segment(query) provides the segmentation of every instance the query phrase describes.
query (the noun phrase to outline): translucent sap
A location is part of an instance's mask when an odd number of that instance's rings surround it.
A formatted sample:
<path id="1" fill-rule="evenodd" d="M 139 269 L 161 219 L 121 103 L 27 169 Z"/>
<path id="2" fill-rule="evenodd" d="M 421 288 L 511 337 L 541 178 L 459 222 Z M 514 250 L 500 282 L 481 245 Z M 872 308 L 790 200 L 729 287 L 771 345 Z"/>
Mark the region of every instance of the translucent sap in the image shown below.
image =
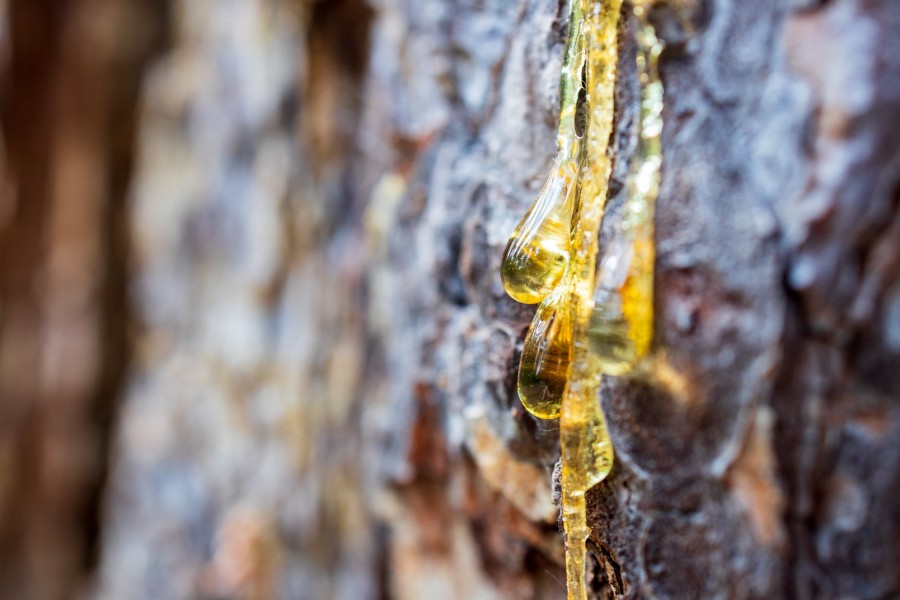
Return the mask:
<path id="1" fill-rule="evenodd" d="M 655 252 L 653 223 L 655 202 L 658 194 L 662 158 L 661 147 L 663 88 L 656 69 L 662 46 L 648 20 L 646 8 L 639 3 L 633 10 L 639 21 L 637 67 L 641 85 L 641 117 L 638 123 L 638 146 L 627 188 L 627 197 L 622 225 L 614 240 L 606 250 L 599 269 L 588 333 L 592 352 L 602 373 L 615 376 L 628 373 L 647 352 L 651 344 L 653 324 L 653 283 Z"/>
<path id="2" fill-rule="evenodd" d="M 582 4 L 577 1 L 572 3 L 566 48 L 560 82 L 560 109 L 558 133 L 558 154 L 553 168 L 537 199 L 513 232 L 504 254 L 501 273 L 504 286 L 508 294 L 520 303 L 533 304 L 543 301 L 561 281 L 570 255 L 570 230 L 573 213 L 573 201 L 579 167 L 576 157 L 580 150 L 575 121 L 578 97 L 582 87 L 582 74 L 585 57 L 582 29 Z"/>
<path id="3" fill-rule="evenodd" d="M 648 351 L 652 337 L 653 315 L 652 306 L 654 250 L 652 241 L 647 234 L 634 239 L 621 240 L 610 245 L 609 252 L 602 262 L 588 328 L 588 333 L 592 355 L 597 362 L 599 371 L 607 375 L 618 376 L 629 372 L 640 358 Z"/>
<path id="4" fill-rule="evenodd" d="M 567 307 L 568 296 L 566 286 L 561 284 L 551 295 L 542 302 L 536 313 L 524 342 L 518 373 L 518 393 L 523 406 L 534 416 L 544 419 L 553 419 L 559 416 L 562 399 L 565 388 L 571 352 L 571 321 Z"/>
<path id="5" fill-rule="evenodd" d="M 613 452 L 599 403 L 599 374 L 591 357 L 588 329 L 593 299 L 596 254 L 598 245 L 597 234 L 604 212 L 610 168 L 607 152 L 613 124 L 617 53 L 617 30 L 621 0 L 594 1 L 581 0 L 584 19 L 587 83 L 585 87 L 587 103 L 587 120 L 584 164 L 581 171 L 579 212 L 572 228 L 572 254 L 570 258 L 570 312 L 573 325 L 571 360 L 560 415 L 562 508 L 566 540 L 567 589 L 569 600 L 586 600 L 585 569 L 586 541 L 589 534 L 585 502 L 586 491 L 608 475 L 613 461 Z"/>
<path id="6" fill-rule="evenodd" d="M 570 231 L 574 200 L 574 184 L 577 167 L 572 163 L 554 166 L 538 198 L 515 229 L 507 245 L 503 258 L 501 274 L 504 288 L 513 299 L 526 304 L 536 304 L 547 298 L 562 279 L 570 255 Z"/>

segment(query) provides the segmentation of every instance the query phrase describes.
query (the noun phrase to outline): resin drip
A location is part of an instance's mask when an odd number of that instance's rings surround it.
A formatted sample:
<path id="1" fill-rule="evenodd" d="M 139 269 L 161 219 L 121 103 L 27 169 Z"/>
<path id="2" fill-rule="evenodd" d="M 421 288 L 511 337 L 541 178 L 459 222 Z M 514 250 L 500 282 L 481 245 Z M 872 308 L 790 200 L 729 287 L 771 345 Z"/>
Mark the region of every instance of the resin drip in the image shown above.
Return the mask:
<path id="1" fill-rule="evenodd" d="M 539 306 L 524 342 L 518 373 L 518 395 L 524 407 L 534 416 L 544 419 L 553 419 L 559 417 L 562 398 L 567 379 L 571 351 L 572 337 L 571 315 L 568 307 L 569 295 L 567 286 L 559 285 Z"/>
<path id="2" fill-rule="evenodd" d="M 558 139 L 559 153 L 544 189 L 512 235 L 506 249 L 501 272 L 505 289 L 515 299 L 524 303 L 541 302 L 524 342 L 518 377 L 518 395 L 524 407 L 536 417 L 550 419 L 558 417 L 569 364 L 571 341 L 571 323 L 568 308 L 568 292 L 564 279 L 571 252 L 571 230 L 581 162 L 585 149 L 577 137 L 575 119 L 585 59 L 581 0 L 575 0 L 570 13 L 566 51 L 561 79 L 561 106 Z"/>
<path id="3" fill-rule="evenodd" d="M 562 278 L 570 253 L 570 230 L 574 202 L 573 198 L 578 166 L 572 161 L 554 165 L 550 175 L 536 201 L 516 228 L 507 245 L 502 265 L 502 280 L 507 293 L 517 301 L 527 304 L 537 303 L 547 298 Z"/>
<path id="4" fill-rule="evenodd" d="M 559 153 L 543 191 L 510 238 L 501 270 L 506 291 L 524 304 L 541 302 L 524 343 L 518 378 L 519 397 L 527 410 L 539 418 L 560 418 L 562 512 L 566 538 L 566 559 L 568 598 L 586 600 L 585 569 L 587 527 L 585 493 L 609 474 L 615 457 L 599 402 L 600 376 L 624 374 L 646 353 L 651 343 L 654 246 L 653 241 L 653 209 L 659 185 L 662 86 L 657 75 L 657 61 L 661 47 L 647 18 L 648 2 L 636 1 L 633 10 L 638 22 L 638 69 L 641 87 L 641 108 L 638 129 L 638 152 L 629 177 L 623 223 L 597 269 L 598 233 L 604 212 L 611 166 L 607 146 L 612 132 L 617 58 L 617 29 L 623 0 L 573 0 L 562 80 Z M 574 126 L 582 69 L 586 75 L 586 113 L 585 138 L 579 141 Z"/>
<path id="5" fill-rule="evenodd" d="M 586 519 L 585 493 L 608 475 L 613 463 L 613 451 L 599 403 L 600 374 L 591 355 L 588 335 L 598 246 L 597 236 L 603 216 L 611 167 L 607 144 L 612 134 L 617 57 L 617 30 L 622 0 L 608 0 L 603 3 L 581 0 L 585 21 L 587 123 L 585 157 L 581 172 L 579 215 L 573 224 L 572 243 L 568 273 L 569 308 L 572 322 L 572 342 L 571 357 L 560 417 L 562 501 L 563 519 L 566 536 L 566 559 L 568 598 L 580 600 L 586 599 L 585 576 L 585 545 L 589 532 Z"/>
<path id="6" fill-rule="evenodd" d="M 574 198 L 579 169 L 578 159 L 579 149 L 575 120 L 579 92 L 582 88 L 581 75 L 584 63 L 584 49 L 582 33 L 582 7 L 575 0 L 570 16 L 567 44 L 560 85 L 560 117 L 558 135 L 558 154 L 553 168 L 537 199 L 513 232 L 505 250 L 501 271 L 504 288 L 513 299 L 526 304 L 538 303 L 546 299 L 562 280 L 570 254 L 570 231 L 574 208 Z"/>
<path id="7" fill-rule="evenodd" d="M 589 333 L 592 351 L 603 373 L 617 376 L 628 372 L 647 353 L 652 339 L 653 319 L 652 295 L 655 252 L 653 219 L 660 178 L 663 87 L 658 75 L 658 60 L 662 47 L 648 18 L 648 3 L 636 3 L 633 10 L 638 22 L 637 37 L 637 70 L 641 86 L 641 109 L 638 124 L 638 146 L 628 183 L 622 226 L 612 243 L 606 248 L 601 263 L 590 322 Z"/>

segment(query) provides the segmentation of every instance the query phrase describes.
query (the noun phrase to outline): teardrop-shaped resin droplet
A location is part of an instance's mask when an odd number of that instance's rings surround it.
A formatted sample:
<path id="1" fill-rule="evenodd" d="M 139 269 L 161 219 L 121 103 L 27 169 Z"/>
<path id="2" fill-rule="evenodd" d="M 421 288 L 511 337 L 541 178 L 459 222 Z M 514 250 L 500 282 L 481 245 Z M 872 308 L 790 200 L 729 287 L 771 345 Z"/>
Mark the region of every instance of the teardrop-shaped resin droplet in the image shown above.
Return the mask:
<path id="1" fill-rule="evenodd" d="M 571 354 L 572 331 L 571 320 L 566 304 L 568 293 L 566 285 L 560 285 L 539 307 L 524 342 L 518 374 L 518 394 L 523 405 L 530 413 L 539 418 L 550 419 L 557 418 L 560 413 L 561 403 L 566 384 L 568 368 Z"/>
<path id="2" fill-rule="evenodd" d="M 570 228 L 573 211 L 576 165 L 570 163 L 562 166 L 555 165 L 538 198 L 515 229 L 508 243 L 504 254 L 501 273 L 503 284 L 507 292 L 513 299 L 526 304 L 536 304 L 547 298 L 562 278 L 569 257 L 570 247 Z"/>

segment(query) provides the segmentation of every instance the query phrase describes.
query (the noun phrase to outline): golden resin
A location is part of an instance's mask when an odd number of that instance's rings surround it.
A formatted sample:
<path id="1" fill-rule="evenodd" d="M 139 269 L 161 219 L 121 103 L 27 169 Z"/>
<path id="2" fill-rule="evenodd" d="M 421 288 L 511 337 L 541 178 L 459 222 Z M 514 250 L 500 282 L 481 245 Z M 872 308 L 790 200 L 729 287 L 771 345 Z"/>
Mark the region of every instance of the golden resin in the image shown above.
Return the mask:
<path id="1" fill-rule="evenodd" d="M 532 304 L 540 302 L 547 297 L 559 283 L 566 268 L 570 252 L 570 231 L 574 200 L 575 181 L 577 174 L 577 165 L 572 161 L 562 165 L 554 165 L 550 175 L 536 201 L 516 228 L 507 245 L 502 264 L 501 276 L 506 291 L 513 299 L 526 304 Z"/>
<path id="2" fill-rule="evenodd" d="M 663 88 L 658 75 L 657 63 L 662 47 L 648 18 L 647 5 L 638 2 L 633 9 L 638 21 L 637 40 L 638 44 L 637 69 L 641 85 L 641 111 L 638 126 L 638 146 L 627 188 L 627 196 L 622 226 L 616 237 L 605 250 L 598 277 L 589 329 L 592 350 L 600 370 L 605 374 L 617 376 L 629 372 L 648 351 L 652 340 L 653 318 L 653 278 L 655 254 L 653 221 L 655 201 L 658 194 L 662 158 L 661 147 Z"/>
<path id="3" fill-rule="evenodd" d="M 659 185 L 662 86 L 657 75 L 657 61 L 661 47 L 647 18 L 647 2 L 636 0 L 633 10 L 639 22 L 637 67 L 641 82 L 641 113 L 637 154 L 628 184 L 622 227 L 598 262 L 598 234 L 604 211 L 611 168 L 608 145 L 612 133 L 618 44 L 617 33 L 622 0 L 573 0 L 563 75 L 559 141 L 560 153 L 542 192 L 509 241 L 503 264 L 503 282 L 510 295 L 523 303 L 541 302 L 524 343 L 519 372 L 519 396 L 526 409 L 539 418 L 560 418 L 562 512 L 565 531 L 568 598 L 586 600 L 585 569 L 586 541 L 590 533 L 586 521 L 585 493 L 609 474 L 615 457 L 599 402 L 601 375 L 623 375 L 648 351 L 652 340 L 653 246 L 653 209 Z M 575 135 L 574 119 L 582 69 L 585 73 L 586 123 L 583 141 Z"/>
<path id="4" fill-rule="evenodd" d="M 504 254 L 501 271 L 503 285 L 509 295 L 517 301 L 527 304 L 539 303 L 549 296 L 562 279 L 570 253 L 570 231 L 573 214 L 575 189 L 579 168 L 577 157 L 579 149 L 575 118 L 584 60 L 581 26 L 582 20 L 581 7 L 576 0 L 570 16 L 567 44 L 560 84 L 560 113 L 558 135 L 558 154 L 551 172 L 538 197 L 511 235 Z"/>
<path id="5" fill-rule="evenodd" d="M 560 285 L 539 306 L 523 345 L 518 374 L 518 395 L 524 407 L 534 416 L 544 419 L 553 419 L 559 417 L 561 404 L 567 379 L 572 341 L 572 330 L 568 302 L 568 291 L 566 286 Z"/>
<path id="6" fill-rule="evenodd" d="M 562 502 L 563 521 L 566 534 L 566 559 L 568 598 L 586 600 L 585 573 L 585 545 L 590 532 L 586 520 L 585 493 L 608 475 L 613 463 L 613 451 L 599 403 L 600 374 L 591 355 L 588 330 L 592 306 L 598 244 L 597 235 L 603 215 L 611 166 L 607 152 L 613 124 L 617 53 L 617 30 L 622 0 L 607 0 L 601 3 L 590 0 L 580 0 L 585 19 L 586 81 L 587 118 L 584 162 L 581 170 L 579 212 L 572 226 L 572 249 L 568 271 L 569 307 L 573 326 L 571 360 L 560 413 Z"/>

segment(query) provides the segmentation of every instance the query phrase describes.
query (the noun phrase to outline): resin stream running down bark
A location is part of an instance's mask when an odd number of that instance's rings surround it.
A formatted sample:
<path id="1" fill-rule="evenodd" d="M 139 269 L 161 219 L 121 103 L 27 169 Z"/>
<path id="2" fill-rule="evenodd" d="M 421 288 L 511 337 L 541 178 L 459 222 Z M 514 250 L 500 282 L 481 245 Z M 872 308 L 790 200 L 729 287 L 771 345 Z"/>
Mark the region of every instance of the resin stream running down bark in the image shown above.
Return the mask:
<path id="1" fill-rule="evenodd" d="M 599 380 L 586 356 L 589 349 L 584 334 L 580 344 L 574 339 L 584 327 L 578 327 L 579 321 L 587 323 L 592 293 L 598 230 L 602 218 L 610 167 L 607 148 L 613 122 L 615 67 L 617 58 L 616 33 L 621 0 L 602 5 L 585 0 L 573 3 L 562 83 L 561 131 L 572 137 L 560 138 L 561 155 L 551 174 L 551 179 L 559 173 L 563 164 L 574 166 L 578 181 L 567 190 L 567 205 L 577 197 L 577 213 L 569 223 L 555 224 L 553 229 L 543 222 L 544 231 L 531 231 L 527 227 L 533 208 L 513 234 L 504 259 L 504 284 L 512 297 L 521 299 L 509 283 L 511 274 L 525 269 L 510 250 L 522 239 L 537 240 L 539 244 L 554 231 L 565 231 L 568 251 L 560 262 L 564 271 L 560 281 L 546 276 L 544 284 L 553 291 L 544 297 L 524 343 L 519 376 L 519 393 L 525 407 L 539 418 L 561 417 L 563 520 L 566 532 L 568 592 L 570 598 L 585 598 L 584 574 L 585 544 L 588 534 L 585 515 L 584 492 L 608 474 L 613 457 L 596 394 Z M 573 116 L 579 85 L 573 85 L 573 75 L 581 80 L 582 64 L 586 75 L 587 122 L 581 164 L 574 160 L 574 151 L 563 157 L 562 149 L 577 149 Z M 543 192 L 536 205 L 545 197 Z"/>
<path id="2" fill-rule="evenodd" d="M 525 408 L 539 418 L 560 418 L 562 509 L 566 540 L 567 583 L 569 598 L 586 599 L 585 572 L 587 535 L 585 492 L 608 476 L 615 458 L 598 399 L 601 376 L 627 374 L 650 348 L 653 324 L 654 203 L 658 193 L 661 162 L 662 88 L 656 69 L 661 46 L 648 19 L 649 3 L 639 2 L 632 6 L 638 23 L 636 64 L 640 82 L 641 100 L 637 149 L 626 190 L 626 201 L 622 222 L 598 265 L 598 232 L 603 218 L 611 169 L 608 146 L 613 127 L 620 0 L 601 3 L 581 0 L 572 6 L 566 59 L 563 69 L 560 126 L 560 154 L 541 195 L 511 237 L 503 263 L 504 286 L 514 299 L 530 302 L 542 299 L 524 343 L 519 372 L 519 394 Z M 574 128 L 575 99 L 579 87 L 572 70 L 583 65 L 586 82 L 586 121 L 584 139 L 579 147 Z M 528 286 L 514 285 L 528 280 Z M 564 232 L 571 235 L 560 242 Z"/>
<path id="3" fill-rule="evenodd" d="M 578 170 L 579 141 L 577 136 L 575 119 L 584 62 L 584 51 L 581 32 L 582 11 L 577 0 L 573 5 L 570 18 L 566 53 L 561 75 L 561 99 L 557 157 L 553 168 L 540 194 L 512 234 L 505 251 L 502 269 L 503 284 L 508 294 L 520 303 L 533 304 L 545 300 L 562 279 L 570 253 L 570 228 L 574 207 L 574 200 Z"/>
<path id="4" fill-rule="evenodd" d="M 571 357 L 560 417 L 561 472 L 563 521 L 566 537 L 566 563 L 568 595 L 570 599 L 586 599 L 585 578 L 585 543 L 589 533 L 586 519 L 585 492 L 608 475 L 613 463 L 613 451 L 599 403 L 598 391 L 600 380 L 595 361 L 591 359 L 586 330 L 591 311 L 599 229 L 603 216 L 611 167 L 608 145 L 613 125 L 617 55 L 617 30 L 622 0 L 612 0 L 602 3 L 582 0 L 585 20 L 587 126 L 585 159 L 581 171 L 579 212 L 572 228 L 572 244 L 567 283 L 569 297 L 566 307 L 573 325 Z"/>

